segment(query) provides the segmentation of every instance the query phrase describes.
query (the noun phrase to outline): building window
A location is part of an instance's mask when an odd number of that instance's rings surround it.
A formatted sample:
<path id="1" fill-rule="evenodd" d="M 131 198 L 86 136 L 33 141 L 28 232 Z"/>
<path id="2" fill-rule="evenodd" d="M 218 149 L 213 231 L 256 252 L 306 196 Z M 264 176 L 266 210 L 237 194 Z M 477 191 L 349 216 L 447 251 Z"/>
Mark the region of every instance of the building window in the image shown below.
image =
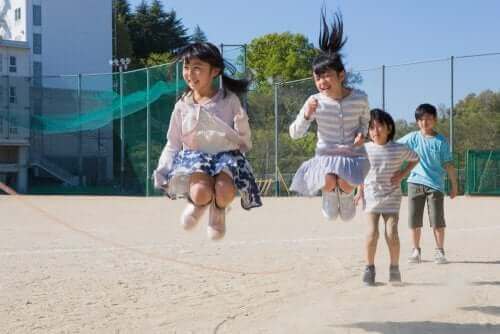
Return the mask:
<path id="1" fill-rule="evenodd" d="M 41 34 L 37 33 L 34 33 L 33 36 L 33 53 L 36 54 L 40 55 L 42 52 L 42 38 Z"/>
<path id="2" fill-rule="evenodd" d="M 9 72 L 12 73 L 16 73 L 17 71 L 17 60 L 15 56 L 10 56 L 9 65 Z"/>
<path id="3" fill-rule="evenodd" d="M 33 25 L 36 26 L 41 26 L 42 24 L 42 19 L 41 6 L 39 5 L 33 5 Z"/>
<path id="4" fill-rule="evenodd" d="M 0 73 L 3 73 L 3 56 L 4 55 L 0 54 Z"/>
<path id="5" fill-rule="evenodd" d="M 4 89 L 3 85 L 0 85 L 0 106 L 1 108 L 1 104 L 3 101 Z M 1 121 L 1 116 L 0 119 Z"/>
<path id="6" fill-rule="evenodd" d="M 17 8 L 16 10 L 15 8 L 15 21 L 17 21 L 21 20 L 21 8 Z"/>
<path id="7" fill-rule="evenodd" d="M 16 87 L 12 86 L 11 86 L 9 90 L 9 102 L 12 104 L 16 104 L 17 102 L 17 98 Z"/>
<path id="8" fill-rule="evenodd" d="M 10 134 L 14 134 L 14 135 L 18 134 L 18 121 L 16 117 L 11 117 L 10 120 L 9 128 Z"/>
<path id="9" fill-rule="evenodd" d="M 40 87 L 42 82 L 42 63 L 38 61 L 34 61 L 36 62 L 33 62 L 33 83 L 35 87 Z"/>

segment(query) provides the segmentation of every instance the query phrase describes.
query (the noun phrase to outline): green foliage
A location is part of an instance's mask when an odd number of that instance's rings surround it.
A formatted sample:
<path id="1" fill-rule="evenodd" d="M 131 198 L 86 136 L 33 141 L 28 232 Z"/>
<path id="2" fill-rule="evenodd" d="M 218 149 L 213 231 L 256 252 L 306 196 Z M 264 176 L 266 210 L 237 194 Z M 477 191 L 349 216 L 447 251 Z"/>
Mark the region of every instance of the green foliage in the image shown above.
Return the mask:
<path id="1" fill-rule="evenodd" d="M 117 17 L 116 28 L 117 32 L 116 33 L 116 37 L 118 41 L 117 46 L 117 54 L 113 57 L 125 58 L 127 57 L 131 59 L 133 58 L 133 52 L 132 43 L 128 27 L 126 23 L 126 18 L 120 15 Z"/>
<path id="2" fill-rule="evenodd" d="M 145 67 L 150 67 L 152 66 L 165 64 L 173 62 L 175 60 L 175 56 L 168 52 L 164 52 L 166 53 L 153 53 L 149 54 L 148 58 L 146 59 L 141 60 L 142 65 Z"/>
<path id="3" fill-rule="evenodd" d="M 311 62 L 317 51 L 304 35 L 286 32 L 281 34 L 277 33 L 269 34 L 252 40 L 247 49 L 248 66 L 253 73 L 256 86 L 258 90 L 269 91 L 270 89 L 269 79 L 276 81 L 287 81 L 309 77 L 311 74 Z"/>
<path id="4" fill-rule="evenodd" d="M 171 52 L 185 45 L 190 41 L 187 35 L 187 30 L 183 25 L 181 19 L 178 18 L 175 11 L 165 12 L 162 3 L 158 0 L 153 0 L 150 6 L 145 0 L 143 0 L 136 8 L 135 12 L 131 14 L 130 18 L 127 22 L 132 42 L 133 49 L 135 57 L 140 59 L 137 63 L 143 63 L 150 53 L 162 53 Z"/>

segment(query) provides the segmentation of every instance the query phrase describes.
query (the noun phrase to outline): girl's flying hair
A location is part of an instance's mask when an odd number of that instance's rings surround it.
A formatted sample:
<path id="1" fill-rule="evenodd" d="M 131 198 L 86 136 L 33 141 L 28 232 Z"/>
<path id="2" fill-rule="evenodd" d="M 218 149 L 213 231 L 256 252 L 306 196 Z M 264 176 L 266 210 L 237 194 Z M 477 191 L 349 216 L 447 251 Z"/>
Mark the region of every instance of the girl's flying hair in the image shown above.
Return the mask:
<path id="1" fill-rule="evenodd" d="M 319 43 L 320 53 L 313 61 L 313 72 L 317 75 L 323 74 L 325 72 L 330 69 L 338 73 L 345 72 L 345 68 L 342 59 L 341 50 L 347 41 L 347 38 L 344 37 L 342 16 L 340 12 L 334 14 L 332 23 L 328 24 L 326 17 L 326 10 L 324 7 L 321 12 L 321 17 Z"/>

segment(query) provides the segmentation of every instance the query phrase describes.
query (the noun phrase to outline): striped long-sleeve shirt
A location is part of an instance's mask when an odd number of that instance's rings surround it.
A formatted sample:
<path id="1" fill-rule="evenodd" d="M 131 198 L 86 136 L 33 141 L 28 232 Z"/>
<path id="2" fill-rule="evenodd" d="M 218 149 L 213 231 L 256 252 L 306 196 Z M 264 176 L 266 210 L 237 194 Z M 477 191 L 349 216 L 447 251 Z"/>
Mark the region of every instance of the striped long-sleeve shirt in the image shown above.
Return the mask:
<path id="1" fill-rule="evenodd" d="M 369 120 L 369 107 L 367 95 L 362 91 L 353 89 L 348 96 L 339 101 L 320 93 L 310 96 L 299 112 L 296 119 L 291 125 L 289 129 L 290 135 L 294 140 L 305 136 L 312 122 L 315 121 L 318 129 L 317 134 L 318 138 L 316 148 L 316 155 L 343 153 L 352 153 L 356 155 L 359 153 L 359 149 L 353 149 L 354 140 L 358 133 L 366 134 Z M 305 113 L 308 107 L 308 101 L 313 98 L 318 99 L 318 107 L 315 113 L 308 119 L 305 118 Z"/>

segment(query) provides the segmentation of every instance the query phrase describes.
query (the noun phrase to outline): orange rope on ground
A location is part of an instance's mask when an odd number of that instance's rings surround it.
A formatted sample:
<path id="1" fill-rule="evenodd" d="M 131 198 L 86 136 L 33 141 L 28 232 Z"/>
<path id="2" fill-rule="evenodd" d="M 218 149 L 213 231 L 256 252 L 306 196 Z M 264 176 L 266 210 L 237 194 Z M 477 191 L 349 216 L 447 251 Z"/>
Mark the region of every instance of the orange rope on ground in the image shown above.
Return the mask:
<path id="1" fill-rule="evenodd" d="M 268 275 L 284 273 L 292 270 L 293 268 L 284 269 L 272 271 L 248 272 L 222 268 L 184 261 L 159 254 L 146 252 L 139 249 L 135 249 L 121 243 L 106 239 L 76 227 L 68 223 L 49 212 L 44 209 L 38 207 L 18 194 L 12 189 L 1 182 L 0 183 L 0 188 L 8 194 L 14 196 L 24 204 L 48 219 L 52 222 L 63 226 L 70 230 L 102 243 L 112 245 L 115 247 L 122 248 L 127 250 L 144 256 L 158 259 L 195 268 L 207 271 L 211 271 L 229 274 L 254 275 Z"/>

